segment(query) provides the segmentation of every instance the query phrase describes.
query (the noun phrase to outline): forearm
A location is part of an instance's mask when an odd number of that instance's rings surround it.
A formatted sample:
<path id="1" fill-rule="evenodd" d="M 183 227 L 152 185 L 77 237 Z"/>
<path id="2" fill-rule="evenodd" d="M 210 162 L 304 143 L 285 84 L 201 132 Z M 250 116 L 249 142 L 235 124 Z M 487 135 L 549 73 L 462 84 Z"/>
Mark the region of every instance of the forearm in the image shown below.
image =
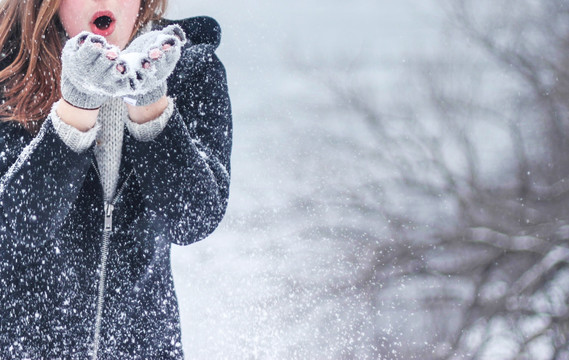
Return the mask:
<path id="1" fill-rule="evenodd" d="M 16 161 L 2 177 L 0 181 L 0 205 L 3 209 L 1 222 L 5 224 L 8 230 L 16 234 L 29 236 L 33 238 L 44 238 L 58 229 L 61 225 L 79 191 L 90 164 L 90 156 L 86 154 L 80 154 L 73 151 L 60 140 L 48 118 L 39 135 L 22 152 Z"/>
<path id="2" fill-rule="evenodd" d="M 162 219 L 161 223 L 167 227 L 171 241 L 180 244 L 187 244 L 202 239 L 212 231 L 223 216 L 227 201 L 229 185 L 229 176 L 225 167 L 214 157 L 207 157 L 205 153 L 198 150 L 179 114 L 175 113 L 168 122 L 163 132 L 151 142 L 141 142 L 129 137 L 126 142 L 127 159 L 135 169 L 148 210 Z"/>
<path id="3" fill-rule="evenodd" d="M 155 119 L 159 117 L 164 111 L 168 105 L 168 101 L 166 95 L 164 95 L 157 101 L 151 104 L 143 106 L 134 106 L 127 103 L 128 112 L 130 120 L 138 124 L 142 124 Z"/>
<path id="4" fill-rule="evenodd" d="M 62 99 L 57 103 L 56 112 L 60 119 L 67 124 L 72 126 L 81 131 L 85 132 L 91 129 L 95 125 L 96 121 L 99 111 L 99 109 L 89 110 L 79 108 L 69 104 L 66 100 Z"/>
<path id="5" fill-rule="evenodd" d="M 63 99 L 57 104 L 56 112 L 62 121 L 84 132 L 90 130 L 95 124 L 100 109 L 88 110 L 79 108 L 72 105 Z M 156 102 L 145 106 L 134 106 L 127 103 L 128 112 L 130 120 L 136 123 L 141 124 L 155 119 L 159 117 L 169 104 L 166 95 L 165 95 Z"/>

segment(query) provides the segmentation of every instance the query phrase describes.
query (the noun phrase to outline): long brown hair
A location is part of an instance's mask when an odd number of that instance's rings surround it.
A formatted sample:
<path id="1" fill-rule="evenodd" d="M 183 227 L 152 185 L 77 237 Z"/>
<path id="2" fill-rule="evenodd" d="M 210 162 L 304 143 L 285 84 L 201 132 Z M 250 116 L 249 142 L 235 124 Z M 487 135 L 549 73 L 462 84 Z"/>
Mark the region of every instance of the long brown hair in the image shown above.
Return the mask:
<path id="1" fill-rule="evenodd" d="M 61 69 L 60 54 L 64 45 L 62 35 L 64 31 L 58 16 L 58 10 L 62 0 L 1 0 L 0 5 L 0 92 L 2 100 L 0 104 L 0 121 L 18 121 L 34 134 L 49 112 L 53 103 L 61 97 L 60 88 L 60 77 Z M 131 38 L 142 27 L 150 21 L 161 18 L 166 8 L 167 0 L 141 0 L 140 11 Z"/>

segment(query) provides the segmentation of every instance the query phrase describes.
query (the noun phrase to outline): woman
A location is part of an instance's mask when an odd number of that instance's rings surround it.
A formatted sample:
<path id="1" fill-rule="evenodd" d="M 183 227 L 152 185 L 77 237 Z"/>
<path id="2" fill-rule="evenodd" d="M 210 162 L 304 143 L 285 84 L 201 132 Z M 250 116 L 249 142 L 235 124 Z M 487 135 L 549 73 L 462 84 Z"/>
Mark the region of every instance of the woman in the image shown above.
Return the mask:
<path id="1" fill-rule="evenodd" d="M 170 266 L 170 243 L 186 245 L 210 235 L 224 215 L 228 200 L 232 125 L 225 71 L 214 52 L 220 41 L 220 29 L 212 18 L 198 17 L 173 22 L 161 18 L 166 0 L 5 0 L 1 3 L 0 40 L 2 51 L 0 78 L 3 99 L 0 110 L 0 229 L 0 358 L 145 359 L 182 359 L 179 317 Z"/>

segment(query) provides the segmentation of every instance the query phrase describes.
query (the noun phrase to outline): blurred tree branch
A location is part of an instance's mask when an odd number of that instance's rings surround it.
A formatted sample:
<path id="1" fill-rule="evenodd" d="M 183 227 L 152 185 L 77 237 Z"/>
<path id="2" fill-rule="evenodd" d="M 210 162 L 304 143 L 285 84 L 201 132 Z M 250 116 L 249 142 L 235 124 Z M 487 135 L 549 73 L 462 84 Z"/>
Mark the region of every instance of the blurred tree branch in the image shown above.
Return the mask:
<path id="1" fill-rule="evenodd" d="M 340 282 L 326 295 L 353 297 L 364 293 L 367 315 L 377 324 L 382 323 L 381 310 L 388 288 L 416 279 L 418 306 L 430 320 L 424 329 L 423 340 L 434 340 L 433 349 L 410 348 L 398 356 L 403 359 L 418 356 L 422 359 L 481 359 L 499 351 L 503 359 L 534 359 L 537 350 L 548 348 L 551 360 L 569 359 L 569 118 L 569 16 L 569 4 L 553 0 L 538 2 L 527 0 L 496 3 L 488 0 L 454 0 L 447 3 L 452 26 L 449 30 L 457 44 L 439 58 L 415 61 L 422 98 L 408 94 L 399 100 L 399 107 L 381 111 L 379 102 L 369 91 L 369 85 L 324 71 L 315 75 L 329 92 L 335 107 L 349 113 L 349 118 L 366 130 L 353 133 L 353 139 L 337 138 L 334 150 L 360 153 L 370 169 L 360 184 L 350 187 L 336 186 L 326 202 L 337 200 L 369 221 L 347 233 L 340 231 L 346 225 L 340 224 L 310 230 L 341 241 L 370 240 L 365 252 L 371 253 L 346 282 Z M 388 337 L 381 329 L 373 328 L 376 346 L 370 347 L 368 357 L 394 358 L 380 349 Z M 492 134 L 499 128 L 503 133 L 500 144 L 492 144 L 491 157 L 483 149 L 490 140 L 479 133 Z M 488 158 L 500 164 L 497 168 L 488 168 Z M 507 343 L 511 351 L 505 353 L 502 347 Z M 358 65 L 351 62 L 350 72 Z M 445 314 L 444 308 L 454 309 Z"/>

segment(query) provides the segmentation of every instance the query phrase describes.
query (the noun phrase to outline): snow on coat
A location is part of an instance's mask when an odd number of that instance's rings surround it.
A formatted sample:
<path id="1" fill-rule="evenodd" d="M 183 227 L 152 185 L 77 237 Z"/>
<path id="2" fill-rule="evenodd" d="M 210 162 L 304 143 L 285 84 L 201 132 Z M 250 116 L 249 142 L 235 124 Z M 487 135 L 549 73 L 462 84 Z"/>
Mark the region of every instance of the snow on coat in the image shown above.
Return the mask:
<path id="1" fill-rule="evenodd" d="M 232 132 L 231 113 L 224 68 L 214 52 L 220 41 L 220 30 L 216 21 L 206 16 L 177 21 L 162 20 L 154 25 L 157 29 L 176 22 L 184 29 L 190 41 L 184 48 L 181 59 L 168 81 L 168 94 L 175 98 L 175 110 L 161 134 L 149 142 L 138 141 L 125 132 L 118 186 L 122 191 L 114 206 L 108 253 L 104 298 L 100 329 L 99 359 L 182 359 L 179 313 L 170 266 L 171 243 L 185 245 L 203 239 L 215 229 L 225 213 L 229 191 Z M 101 185 L 96 172 L 93 147 L 80 154 L 73 151 L 60 140 L 48 117 L 35 139 L 15 122 L 0 122 L 0 294 L 0 358 L 55 358 L 86 359 L 92 350 L 97 304 L 105 210 Z"/>

